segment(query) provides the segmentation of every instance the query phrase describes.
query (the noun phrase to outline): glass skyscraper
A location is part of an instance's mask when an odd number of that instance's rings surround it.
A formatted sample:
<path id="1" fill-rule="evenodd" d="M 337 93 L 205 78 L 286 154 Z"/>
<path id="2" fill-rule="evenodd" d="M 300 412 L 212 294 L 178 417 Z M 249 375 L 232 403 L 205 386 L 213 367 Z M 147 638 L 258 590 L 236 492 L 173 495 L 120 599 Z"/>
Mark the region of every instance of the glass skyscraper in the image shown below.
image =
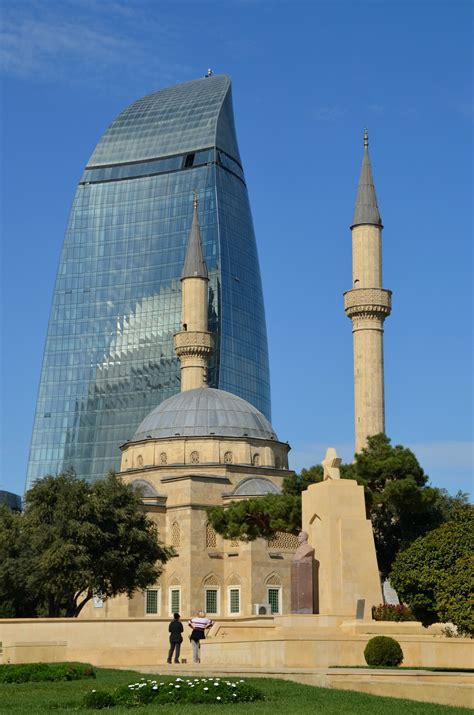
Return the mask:
<path id="1" fill-rule="evenodd" d="M 270 395 L 266 328 L 259 266 L 249 201 L 234 126 L 230 78 L 223 75 L 203 78 L 153 93 L 131 104 L 115 119 L 99 141 L 81 177 L 72 206 L 59 265 L 47 335 L 28 466 L 27 487 L 37 478 L 73 466 L 79 476 L 93 481 L 119 465 L 119 445 L 131 438 L 142 419 L 159 403 L 179 391 L 179 365 L 172 346 L 172 334 L 181 328 L 180 276 L 192 218 L 194 189 L 198 192 L 202 241 L 209 274 L 209 328 L 216 336 L 216 348 L 209 370 L 209 384 L 242 396 L 270 418 Z"/>

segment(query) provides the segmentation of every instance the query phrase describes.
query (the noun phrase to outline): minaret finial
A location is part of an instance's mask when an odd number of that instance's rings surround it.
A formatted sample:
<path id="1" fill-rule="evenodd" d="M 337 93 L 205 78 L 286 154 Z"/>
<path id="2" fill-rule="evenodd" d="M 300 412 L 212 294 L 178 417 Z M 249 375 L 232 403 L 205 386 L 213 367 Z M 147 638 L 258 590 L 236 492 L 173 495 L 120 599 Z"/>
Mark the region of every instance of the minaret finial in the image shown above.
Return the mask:
<path id="1" fill-rule="evenodd" d="M 369 143 L 368 138 L 368 130 L 366 127 L 364 130 L 364 148 L 368 148 Z"/>
<path id="2" fill-rule="evenodd" d="M 198 195 L 196 190 L 194 190 L 193 195 L 194 196 L 193 201 L 193 205 L 194 209 L 197 209 L 198 205 Z"/>

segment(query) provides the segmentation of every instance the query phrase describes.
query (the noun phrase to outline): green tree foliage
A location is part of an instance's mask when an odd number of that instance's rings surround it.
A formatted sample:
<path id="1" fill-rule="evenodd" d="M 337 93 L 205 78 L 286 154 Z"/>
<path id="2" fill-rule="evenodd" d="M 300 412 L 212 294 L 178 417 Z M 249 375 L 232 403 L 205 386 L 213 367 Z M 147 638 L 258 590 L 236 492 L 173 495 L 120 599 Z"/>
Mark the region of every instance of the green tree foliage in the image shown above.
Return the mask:
<path id="1" fill-rule="evenodd" d="M 11 511 L 7 506 L 3 505 L 0 508 L 0 618 L 15 617 L 20 618 L 35 615 L 36 599 L 25 587 L 30 572 L 31 556 L 31 547 L 23 525 L 22 515 Z"/>
<path id="2" fill-rule="evenodd" d="M 217 507 L 211 507 L 208 511 L 209 520 L 214 529 L 226 538 L 247 541 L 253 540 L 258 537 L 269 539 L 273 537 L 276 531 L 285 531 L 289 533 L 297 534 L 301 527 L 301 500 L 300 496 L 269 494 L 262 497 L 233 502 L 227 508 Z"/>
<path id="3" fill-rule="evenodd" d="M 368 438 L 368 446 L 356 455 L 352 470 L 347 476 L 354 479 L 364 487 L 368 517 L 372 522 L 379 569 L 383 578 L 388 577 L 395 555 L 420 536 L 437 527 L 447 519 L 454 509 L 466 502 L 466 495 L 460 494 L 456 497 L 450 497 L 446 491 L 427 486 L 428 478 L 411 450 L 400 445 L 392 446 L 388 437 L 382 434 Z"/>
<path id="4" fill-rule="evenodd" d="M 341 465 L 341 477 L 355 480 L 364 487 L 368 519 L 372 520 L 379 569 L 383 578 L 388 576 L 396 554 L 420 536 L 435 528 L 448 519 L 455 509 L 466 503 L 466 496 L 461 493 L 451 498 L 446 491 L 427 486 L 428 478 L 411 450 L 400 445 L 392 446 L 389 438 L 382 433 L 368 438 L 368 446 L 355 456 L 354 464 Z M 303 490 L 323 479 L 323 469 L 319 464 L 307 469 L 303 469 L 301 474 L 287 477 L 284 481 L 282 496 L 275 495 L 267 502 L 261 498 L 232 504 L 228 507 L 216 507 L 210 510 L 210 521 L 216 531 L 226 538 L 236 537 L 252 539 L 258 537 L 271 538 L 276 530 L 296 533 L 301 525 L 295 522 L 295 516 L 300 510 L 295 501 L 284 501 L 291 497 L 298 501 Z M 278 516 L 278 527 L 274 526 L 273 514 Z M 285 523 L 285 508 L 289 510 Z"/>
<path id="5" fill-rule="evenodd" d="M 456 509 L 452 520 L 413 542 L 407 549 L 397 555 L 390 577 L 391 582 L 402 600 L 410 606 L 416 618 L 426 626 L 439 621 L 452 621 L 462 633 L 474 635 L 474 628 L 472 610 L 472 586 L 474 582 L 474 567 L 472 555 L 474 540 L 474 508 L 468 504 Z"/>
<path id="6" fill-rule="evenodd" d="M 159 544 L 155 527 L 143 511 L 140 495 L 113 474 L 91 485 L 69 472 L 56 476 L 48 476 L 36 482 L 26 495 L 24 513 L 12 518 L 3 516 L 0 527 L 0 583 L 4 573 L 9 576 L 8 587 L 0 591 L 0 603 L 6 609 L 24 594 L 33 594 L 27 607 L 21 605 L 21 615 L 16 605 L 11 615 L 77 616 L 96 592 L 107 598 L 122 594 L 130 596 L 138 589 L 143 589 L 155 582 L 161 572 L 160 565 L 168 559 L 170 552 Z M 17 563 L 19 567 L 17 577 L 11 577 Z M 2 564 L 4 552 L 8 555 L 7 565 Z"/>

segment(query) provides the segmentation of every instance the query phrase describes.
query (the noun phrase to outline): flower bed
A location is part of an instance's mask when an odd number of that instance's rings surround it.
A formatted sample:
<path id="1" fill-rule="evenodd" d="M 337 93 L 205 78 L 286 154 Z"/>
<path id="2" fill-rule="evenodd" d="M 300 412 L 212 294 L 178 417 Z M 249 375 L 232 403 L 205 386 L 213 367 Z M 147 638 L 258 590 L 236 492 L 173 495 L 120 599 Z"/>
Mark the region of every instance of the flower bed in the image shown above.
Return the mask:
<path id="1" fill-rule="evenodd" d="M 403 604 L 393 605 L 395 604 L 381 604 L 372 608 L 372 616 L 375 621 L 415 621 L 416 619 L 409 607 Z"/>
<path id="2" fill-rule="evenodd" d="M 178 677 L 173 680 L 159 678 L 155 680 L 143 678 L 139 681 L 119 688 L 113 692 L 93 690 L 85 695 L 84 702 L 85 707 L 98 709 L 107 708 L 115 705 L 134 707 L 151 703 L 162 704 L 174 703 L 191 704 L 203 703 L 216 704 L 249 702 L 264 699 L 263 694 L 253 686 L 247 683 L 243 679 L 211 678 L 182 678 Z"/>

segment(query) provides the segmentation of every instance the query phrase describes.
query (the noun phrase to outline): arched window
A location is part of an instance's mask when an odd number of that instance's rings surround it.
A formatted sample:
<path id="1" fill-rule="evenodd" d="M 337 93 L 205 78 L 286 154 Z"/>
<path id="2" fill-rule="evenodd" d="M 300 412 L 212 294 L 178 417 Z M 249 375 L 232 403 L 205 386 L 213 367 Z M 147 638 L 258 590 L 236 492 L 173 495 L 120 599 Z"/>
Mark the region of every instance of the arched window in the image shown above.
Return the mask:
<path id="1" fill-rule="evenodd" d="M 220 612 L 220 584 L 218 578 L 213 574 L 209 574 L 204 580 L 204 611 L 209 614 L 216 615 Z"/>
<path id="2" fill-rule="evenodd" d="M 137 460 L 137 464 L 138 468 L 144 467 L 143 466 L 143 459 L 142 455 L 138 455 Z"/>
<path id="3" fill-rule="evenodd" d="M 266 587 L 267 601 L 270 605 L 272 614 L 278 614 L 282 613 L 282 592 L 281 579 L 278 574 L 272 573 L 266 578 L 265 583 Z"/>
<path id="4" fill-rule="evenodd" d="M 180 528 L 178 523 L 174 521 L 171 527 L 171 546 L 175 548 L 179 548 L 181 546 L 180 539 Z"/>
<path id="5" fill-rule="evenodd" d="M 260 466 L 261 462 L 259 453 L 255 453 L 252 458 L 252 465 L 255 466 Z"/>
<path id="6" fill-rule="evenodd" d="M 192 451 L 190 455 L 190 460 L 192 464 L 198 464 L 200 460 L 199 457 L 199 452 L 195 451 Z"/>
<path id="7" fill-rule="evenodd" d="M 181 609 L 181 588 L 179 580 L 174 576 L 169 580 L 169 592 L 168 611 L 170 616 L 177 612 L 179 613 Z"/>
<path id="8" fill-rule="evenodd" d="M 226 451 L 224 455 L 224 463 L 227 464 L 232 464 L 233 462 L 233 453 L 230 451 Z"/>
<path id="9" fill-rule="evenodd" d="M 217 533 L 209 523 L 207 523 L 206 526 L 206 548 L 216 548 L 217 546 Z"/>
<path id="10" fill-rule="evenodd" d="M 235 616 L 240 615 L 241 607 L 241 582 L 240 577 L 235 574 L 230 574 L 226 580 L 227 584 L 227 611 L 229 616 Z"/>

